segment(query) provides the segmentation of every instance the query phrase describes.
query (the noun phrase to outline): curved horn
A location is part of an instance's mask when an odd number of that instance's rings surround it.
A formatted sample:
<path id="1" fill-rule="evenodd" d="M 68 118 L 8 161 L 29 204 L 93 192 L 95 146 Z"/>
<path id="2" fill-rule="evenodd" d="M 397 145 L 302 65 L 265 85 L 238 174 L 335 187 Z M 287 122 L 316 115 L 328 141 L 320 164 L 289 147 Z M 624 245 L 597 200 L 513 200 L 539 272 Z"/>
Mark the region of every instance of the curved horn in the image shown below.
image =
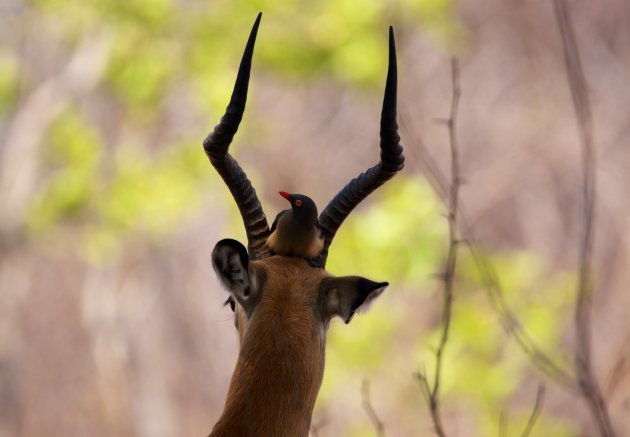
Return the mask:
<path id="1" fill-rule="evenodd" d="M 319 256 L 321 265 L 325 266 L 329 248 L 337 231 L 345 219 L 356 206 L 371 193 L 391 178 L 404 167 L 404 158 L 396 120 L 397 90 L 397 72 L 395 42 L 393 29 L 390 25 L 389 32 L 389 63 L 381 117 L 380 134 L 380 145 L 381 151 L 380 162 L 349 182 L 330 202 L 319 216 L 319 221 L 324 237 L 324 246 Z"/>
<path id="2" fill-rule="evenodd" d="M 241 121 L 245 109 L 253 52 L 258 29 L 262 14 L 259 13 L 253 26 L 240 64 L 238 73 L 231 99 L 224 115 L 219 123 L 203 142 L 204 150 L 210 161 L 222 178 L 229 189 L 238 207 L 244 223 L 248 242 L 248 251 L 253 258 L 259 258 L 265 255 L 264 245 L 269 233 L 269 227 L 261 204 L 251 183 L 238 163 L 228 152 L 229 147 Z"/>

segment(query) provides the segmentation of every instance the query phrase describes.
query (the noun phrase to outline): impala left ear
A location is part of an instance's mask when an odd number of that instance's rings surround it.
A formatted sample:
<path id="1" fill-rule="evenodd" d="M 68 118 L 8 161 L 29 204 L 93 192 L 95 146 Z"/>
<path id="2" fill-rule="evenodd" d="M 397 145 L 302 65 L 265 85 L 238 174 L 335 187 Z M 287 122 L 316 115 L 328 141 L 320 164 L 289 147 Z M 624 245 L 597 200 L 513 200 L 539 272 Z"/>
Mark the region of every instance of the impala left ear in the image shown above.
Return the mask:
<path id="1" fill-rule="evenodd" d="M 216 273 L 223 285 L 229 292 L 233 294 L 237 301 L 242 305 L 250 298 L 251 280 L 249 273 L 249 257 L 245 248 L 240 242 L 232 239 L 224 239 L 217 243 L 212 253 L 212 264 Z"/>
<path id="2" fill-rule="evenodd" d="M 345 277 L 330 278 L 326 284 L 325 299 L 326 311 L 331 316 L 337 315 L 343 319 L 346 324 L 350 322 L 356 312 L 362 310 L 367 310 L 373 300 L 382 294 L 390 283 L 386 282 L 375 282 L 368 279 L 356 276 L 349 276 Z"/>

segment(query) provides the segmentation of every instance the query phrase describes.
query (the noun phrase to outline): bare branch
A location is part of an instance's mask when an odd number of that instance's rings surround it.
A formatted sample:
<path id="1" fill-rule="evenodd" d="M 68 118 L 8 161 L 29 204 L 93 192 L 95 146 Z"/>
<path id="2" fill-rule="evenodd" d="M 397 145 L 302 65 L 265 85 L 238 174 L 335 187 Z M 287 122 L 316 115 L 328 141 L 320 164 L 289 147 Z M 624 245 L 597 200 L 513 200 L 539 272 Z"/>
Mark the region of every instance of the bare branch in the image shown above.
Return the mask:
<path id="1" fill-rule="evenodd" d="M 449 247 L 447 257 L 446 269 L 444 275 L 444 284 L 442 318 L 442 333 L 436 353 L 436 362 L 435 377 L 433 382 L 432 395 L 434 399 L 435 409 L 439 409 L 438 397 L 443 355 L 450 330 L 452 312 L 453 292 L 453 287 L 457 258 L 457 223 L 459 180 L 459 169 L 457 139 L 455 131 L 459 101 L 461 95 L 459 73 L 459 63 L 457 58 L 452 58 L 452 78 L 453 92 L 450 116 L 447 122 L 450 140 L 451 164 L 451 179 L 449 199 L 449 212 L 448 216 L 449 230 Z"/>
<path id="2" fill-rule="evenodd" d="M 442 426 L 441 417 L 436 399 L 433 395 L 425 369 L 417 372 L 414 376 L 418 381 L 422 393 L 425 400 L 429 406 L 429 410 L 434 426 L 436 432 L 438 436 L 442 437 L 446 436 Z"/>
<path id="3" fill-rule="evenodd" d="M 584 180 L 583 194 L 584 206 L 584 221 L 580 255 L 580 276 L 576 309 L 576 325 L 578 341 L 578 353 L 576 353 L 576 367 L 577 378 L 570 372 L 554 363 L 536 344 L 527 333 L 505 300 L 500 282 L 491 261 L 483 255 L 469 225 L 464 210 L 460 211 L 459 223 L 467 244 L 482 278 L 483 285 L 507 333 L 513 336 L 519 346 L 539 369 L 566 388 L 580 391 L 587 400 L 600 429 L 601 434 L 605 436 L 614 435 L 604 399 L 593 375 L 590 359 L 590 342 L 589 327 L 590 299 L 592 290 L 590 261 L 593 241 L 593 221 L 595 205 L 595 157 L 593 145 L 592 117 L 586 89 L 586 84 L 573 29 L 564 0 L 554 0 L 557 20 L 563 40 L 567 68 L 582 144 Z M 408 134 L 416 145 L 421 145 L 420 153 L 425 155 L 422 160 L 434 188 L 443 198 L 448 191 L 444 175 L 423 145 L 421 139 L 411 123 L 407 123 L 403 115 L 403 121 Z M 426 384 L 426 374 L 417 373 L 422 388 Z"/>
<path id="4" fill-rule="evenodd" d="M 530 358 L 533 364 L 540 370 L 558 383 L 566 388 L 577 391 L 577 386 L 573 375 L 553 362 L 545 352 L 541 350 L 526 332 L 516 316 L 507 303 L 500 282 L 490 259 L 483 255 L 479 249 L 481 245 L 475 237 L 463 205 L 459 205 L 458 220 L 462 235 L 466 237 L 459 242 L 467 245 L 472 255 L 482 279 L 482 285 L 487 293 L 494 308 L 500 318 L 505 331 L 514 337 L 518 345 Z M 413 123 L 402 113 L 401 118 L 407 137 L 411 138 L 414 146 L 408 149 L 409 153 L 419 152 L 420 157 L 414 160 L 422 163 L 429 182 L 442 199 L 447 199 L 450 191 L 448 185 L 447 178 L 427 149 Z"/>
<path id="5" fill-rule="evenodd" d="M 424 370 L 420 370 L 413 375 L 418 381 L 421 391 L 424 397 L 426 402 L 429 403 L 430 401 L 430 396 L 431 392 L 430 388 L 426 374 L 426 369 L 422 369 Z"/>
<path id="6" fill-rule="evenodd" d="M 384 437 L 385 435 L 384 427 L 383 423 L 379 418 L 376 413 L 370 401 L 369 386 L 369 379 L 364 379 L 362 383 L 362 402 L 363 408 L 369 417 L 374 427 L 377 437 Z"/>
<path id="7" fill-rule="evenodd" d="M 581 143 L 583 175 L 583 214 L 582 235 L 580 247 L 579 273 L 575 312 L 576 341 L 575 368 L 580 391 L 587 402 L 602 436 L 615 436 L 603 395 L 593 370 L 592 363 L 590 327 L 591 300 L 593 292 L 592 267 L 592 251 L 594 236 L 594 224 L 596 193 L 596 182 L 595 178 L 596 156 L 594 147 L 592 114 L 588 97 L 587 88 L 572 20 L 565 0 L 554 0 L 555 17 L 561 35 L 569 86 L 571 90 Z"/>
<path id="8" fill-rule="evenodd" d="M 528 437 L 530 434 L 542 410 L 542 406 L 544 402 L 545 388 L 544 384 L 540 384 L 538 388 L 535 402 L 534 407 L 523 432 L 521 435 L 523 437 Z"/>
<path id="9" fill-rule="evenodd" d="M 459 170 L 458 147 L 456 131 L 457 114 L 461 92 L 460 83 L 459 62 L 457 58 L 453 58 L 451 63 L 452 71 L 452 87 L 453 91 L 449 118 L 445 122 L 449 131 L 451 162 L 451 175 L 449 195 L 449 212 L 447 217 L 449 226 L 449 244 L 445 271 L 443 275 L 444 284 L 443 293 L 443 301 L 441 321 L 441 336 L 436 352 L 434 378 L 430 386 L 426 373 L 418 373 L 418 379 L 428 404 L 436 433 L 441 437 L 446 435 L 443 428 L 440 411 L 439 394 L 443 358 L 450 331 L 453 299 L 453 289 L 457 259 L 457 253 L 459 242 L 457 231 L 458 207 L 458 199 L 460 183 Z"/>

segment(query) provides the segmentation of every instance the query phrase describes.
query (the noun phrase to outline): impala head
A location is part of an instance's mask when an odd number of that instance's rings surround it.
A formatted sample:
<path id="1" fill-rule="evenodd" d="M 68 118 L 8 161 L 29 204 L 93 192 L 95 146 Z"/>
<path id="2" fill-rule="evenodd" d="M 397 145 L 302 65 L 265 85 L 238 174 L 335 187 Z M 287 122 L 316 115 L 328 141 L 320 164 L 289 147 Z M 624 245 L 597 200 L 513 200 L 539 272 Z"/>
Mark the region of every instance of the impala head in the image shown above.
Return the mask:
<path id="1" fill-rule="evenodd" d="M 388 282 L 375 282 L 358 276 L 334 277 L 322 269 L 312 267 L 304 260 L 292 257 L 273 256 L 260 260 L 251 261 L 244 246 L 236 240 L 224 239 L 217 243 L 212 254 L 213 267 L 223 285 L 231 294 L 230 299 L 239 305 L 232 305 L 235 315 L 235 322 L 242 341 L 254 316 L 267 321 L 276 317 L 295 320 L 295 325 L 279 323 L 283 328 L 294 329 L 301 324 L 312 325 L 316 331 L 323 333 L 334 316 L 338 316 L 348 324 L 356 311 L 381 294 L 387 286 Z M 300 331 L 305 331 L 306 326 L 299 326 Z"/>
<path id="2" fill-rule="evenodd" d="M 211 436 L 252 435 L 297 436 L 307 435 L 314 403 L 323 377 L 325 336 L 330 320 L 337 316 L 348 324 L 357 311 L 365 308 L 386 289 L 388 282 L 377 282 L 358 276 L 334 277 L 324 270 L 329 248 L 338 229 L 353 208 L 372 192 L 403 168 L 404 160 L 396 123 L 396 60 L 393 30 L 389 33 L 389 64 L 381 117 L 380 134 L 381 161 L 348 183 L 326 206 L 317 220 L 324 241 L 322 250 L 312 263 L 300 258 L 274 255 L 266 244 L 270 231 L 263 209 L 250 182 L 239 165 L 228 153 L 229 146 L 241 120 L 245 106 L 254 45 L 261 15 L 259 14 L 252 30 L 242 59 L 231 100 L 221 121 L 204 142 L 204 151 L 229 188 L 242 215 L 248 241 L 247 249 L 236 240 L 226 239 L 217 242 L 212 254 L 212 264 L 222 284 L 230 294 L 228 301 L 235 313 L 235 322 L 241 345 L 239 357 L 231 382 L 224 411 Z M 316 216 L 316 205 L 305 196 L 279 192 L 290 202 L 294 213 L 304 211 Z"/>

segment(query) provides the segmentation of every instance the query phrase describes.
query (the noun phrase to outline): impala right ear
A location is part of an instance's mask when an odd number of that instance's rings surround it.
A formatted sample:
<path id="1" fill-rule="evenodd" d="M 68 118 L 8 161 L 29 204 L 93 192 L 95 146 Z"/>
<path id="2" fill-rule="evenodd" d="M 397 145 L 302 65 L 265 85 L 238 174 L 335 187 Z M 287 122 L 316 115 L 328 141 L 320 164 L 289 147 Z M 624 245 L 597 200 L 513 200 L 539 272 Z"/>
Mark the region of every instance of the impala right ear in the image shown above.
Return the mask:
<path id="1" fill-rule="evenodd" d="M 212 254 L 212 265 L 223 286 L 230 292 L 242 306 L 250 296 L 251 282 L 249 271 L 249 257 L 246 248 L 238 241 L 231 239 L 223 239 L 216 244 Z"/>
<path id="2" fill-rule="evenodd" d="M 372 301 L 382 294 L 389 284 L 386 282 L 375 282 L 368 279 L 356 276 L 347 276 L 345 277 L 338 277 L 329 279 L 326 285 L 325 303 L 328 314 L 332 315 L 336 315 L 342 318 L 346 324 L 349 323 L 357 311 L 366 310 L 368 309 Z"/>

